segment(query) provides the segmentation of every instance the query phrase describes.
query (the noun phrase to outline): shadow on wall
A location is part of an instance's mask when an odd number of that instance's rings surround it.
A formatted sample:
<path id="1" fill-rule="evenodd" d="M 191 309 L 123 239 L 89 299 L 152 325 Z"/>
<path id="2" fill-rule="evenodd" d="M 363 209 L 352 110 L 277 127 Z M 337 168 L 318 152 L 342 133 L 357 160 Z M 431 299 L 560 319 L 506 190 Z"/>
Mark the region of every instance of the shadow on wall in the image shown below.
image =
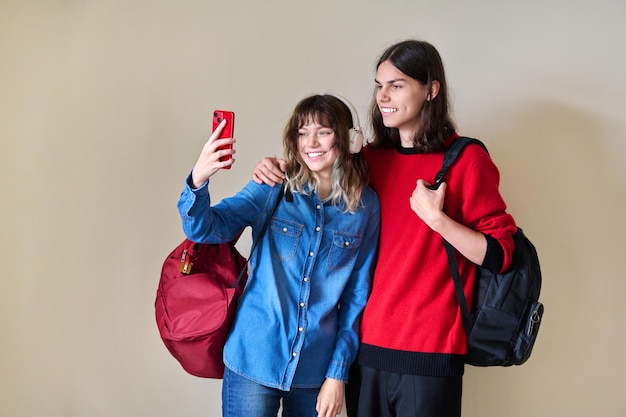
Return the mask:
<path id="1" fill-rule="evenodd" d="M 618 389 L 620 378 L 626 371 L 623 361 L 584 360 L 584 358 L 619 358 L 626 345 L 625 332 L 615 332 L 615 325 L 626 320 L 626 311 L 622 299 L 626 291 L 622 259 L 626 250 L 626 223 L 623 219 L 626 208 L 626 159 L 618 132 L 624 128 L 617 121 L 554 101 L 527 102 L 523 108 L 501 106 L 491 112 L 484 140 L 501 173 L 501 190 L 511 213 L 537 247 L 542 265 L 543 283 L 541 298 L 547 308 L 533 355 L 522 367 L 495 369 L 468 368 L 464 396 L 466 416 L 497 415 L 505 408 L 509 417 L 526 415 L 533 410 L 535 415 L 614 415 L 617 410 L 626 411 Z M 598 413 L 597 404 L 604 404 L 607 413 Z M 503 402 L 485 400 L 501 397 Z"/>

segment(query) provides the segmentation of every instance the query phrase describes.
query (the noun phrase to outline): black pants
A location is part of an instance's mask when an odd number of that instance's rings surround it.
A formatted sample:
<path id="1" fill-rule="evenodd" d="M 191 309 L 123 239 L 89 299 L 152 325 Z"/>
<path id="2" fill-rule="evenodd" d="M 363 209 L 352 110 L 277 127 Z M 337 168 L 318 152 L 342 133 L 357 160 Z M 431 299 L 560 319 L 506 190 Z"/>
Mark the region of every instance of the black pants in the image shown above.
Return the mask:
<path id="1" fill-rule="evenodd" d="M 353 365 L 346 389 L 346 408 L 348 417 L 461 417 L 462 377 L 433 377 L 391 373 L 357 365 Z"/>

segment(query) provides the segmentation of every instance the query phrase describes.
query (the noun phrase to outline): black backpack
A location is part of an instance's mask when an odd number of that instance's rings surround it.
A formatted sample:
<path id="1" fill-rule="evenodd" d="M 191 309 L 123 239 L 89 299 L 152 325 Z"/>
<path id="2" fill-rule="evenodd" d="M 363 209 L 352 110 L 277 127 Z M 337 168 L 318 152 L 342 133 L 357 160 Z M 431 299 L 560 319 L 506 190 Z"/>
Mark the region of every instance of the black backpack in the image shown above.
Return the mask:
<path id="1" fill-rule="evenodd" d="M 484 268 L 477 266 L 475 287 L 471 311 L 469 311 L 457 265 L 454 249 L 445 239 L 444 244 L 448 258 L 465 330 L 468 336 L 465 363 L 476 366 L 509 366 L 522 364 L 529 358 L 538 333 L 544 309 L 543 304 L 538 300 L 542 281 L 538 256 L 534 246 L 519 227 L 514 236 L 515 247 L 511 264 L 504 273 L 494 273 Z M 466 146 L 471 143 L 477 144 L 487 150 L 484 144 L 478 139 L 459 137 L 445 150 L 443 165 L 430 188 L 435 189 L 440 185 L 447 170 Z"/>

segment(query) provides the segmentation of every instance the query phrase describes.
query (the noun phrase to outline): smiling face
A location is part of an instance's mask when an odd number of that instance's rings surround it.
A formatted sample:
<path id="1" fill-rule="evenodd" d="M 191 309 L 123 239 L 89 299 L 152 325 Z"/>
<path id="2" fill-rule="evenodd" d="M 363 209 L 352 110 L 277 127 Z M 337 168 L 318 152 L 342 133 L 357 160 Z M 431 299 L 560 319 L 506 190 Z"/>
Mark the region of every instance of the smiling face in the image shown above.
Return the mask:
<path id="1" fill-rule="evenodd" d="M 320 179 L 329 180 L 332 175 L 333 166 L 338 155 L 336 143 L 335 133 L 333 129 L 322 125 L 317 121 L 309 120 L 307 123 L 299 128 L 297 134 L 298 138 L 297 142 L 298 150 L 300 156 L 311 172 L 315 172 Z"/>
<path id="2" fill-rule="evenodd" d="M 413 147 L 413 139 L 420 126 L 420 114 L 425 102 L 430 99 L 428 86 L 398 70 L 389 60 L 383 62 L 378 66 L 376 74 L 376 102 L 381 114 L 384 125 L 389 128 L 395 128 L 399 129 L 402 146 L 407 147 Z"/>

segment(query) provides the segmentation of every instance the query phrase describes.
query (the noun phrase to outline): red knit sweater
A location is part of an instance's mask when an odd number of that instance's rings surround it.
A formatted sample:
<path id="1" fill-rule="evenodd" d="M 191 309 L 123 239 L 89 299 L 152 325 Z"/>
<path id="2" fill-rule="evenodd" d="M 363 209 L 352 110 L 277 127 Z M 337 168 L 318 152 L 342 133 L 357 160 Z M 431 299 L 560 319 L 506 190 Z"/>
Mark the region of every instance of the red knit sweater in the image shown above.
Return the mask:
<path id="1" fill-rule="evenodd" d="M 443 161 L 443 153 L 422 154 L 406 149 L 372 149 L 365 147 L 364 152 L 370 172 L 370 183 L 379 196 L 381 208 L 381 224 L 379 256 L 373 279 L 372 292 L 363 314 L 362 327 L 362 344 L 359 356 L 359 364 L 390 372 L 438 376 L 457 376 L 463 374 L 466 343 L 460 312 L 441 236 L 429 228 L 410 208 L 409 199 L 419 178 L 432 182 Z M 470 145 L 461 154 L 444 179 L 448 186 L 445 199 L 445 208 L 448 215 L 457 221 L 495 239 L 503 248 L 502 271 L 510 264 L 513 247 L 512 235 L 516 229 L 514 220 L 506 211 L 506 206 L 498 190 L 499 173 L 489 156 L 480 146 Z M 458 262 L 461 275 L 464 279 L 466 296 L 470 301 L 474 282 L 474 265 L 459 254 Z"/>

